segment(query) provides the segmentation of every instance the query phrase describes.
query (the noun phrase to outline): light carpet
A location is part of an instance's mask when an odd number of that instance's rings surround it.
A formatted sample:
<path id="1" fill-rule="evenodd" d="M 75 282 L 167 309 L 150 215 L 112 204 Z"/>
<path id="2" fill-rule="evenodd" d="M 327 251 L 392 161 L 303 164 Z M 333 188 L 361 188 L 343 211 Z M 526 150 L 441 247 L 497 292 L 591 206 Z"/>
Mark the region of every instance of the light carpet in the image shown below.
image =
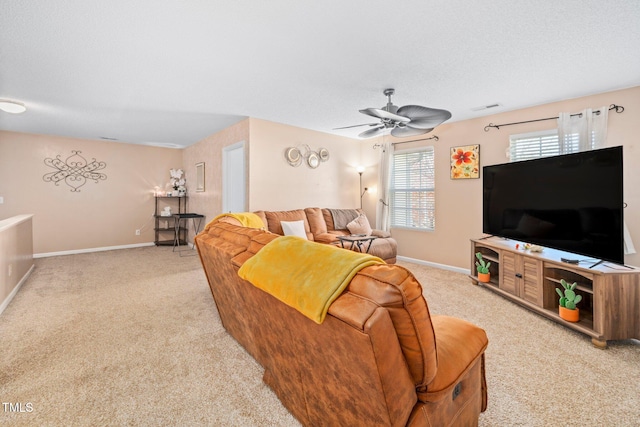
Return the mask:
<path id="1" fill-rule="evenodd" d="M 34 272 L 0 318 L 0 425 L 33 426 L 173 425 L 178 426 L 299 426 L 262 380 L 262 368 L 223 330 L 198 257 L 180 257 L 168 247 L 139 248 L 37 259 Z M 486 364 L 489 398 L 488 410 L 480 416 L 480 426 L 640 426 L 640 342 L 633 340 L 612 343 L 606 351 L 592 347 L 589 338 L 542 318 L 470 282 L 466 275 L 410 263 L 400 262 L 419 278 L 432 313 L 462 317 L 486 329 L 489 337 Z"/>

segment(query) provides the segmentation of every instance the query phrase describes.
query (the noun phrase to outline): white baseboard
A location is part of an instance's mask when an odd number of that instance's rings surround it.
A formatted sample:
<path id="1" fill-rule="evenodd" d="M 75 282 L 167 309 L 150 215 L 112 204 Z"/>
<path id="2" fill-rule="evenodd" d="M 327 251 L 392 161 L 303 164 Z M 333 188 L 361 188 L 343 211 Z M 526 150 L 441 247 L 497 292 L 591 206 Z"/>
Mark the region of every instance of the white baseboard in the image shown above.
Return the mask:
<path id="1" fill-rule="evenodd" d="M 397 259 L 402 261 L 429 266 L 468 275 L 469 275 L 471 270 L 458 267 L 451 266 L 427 261 L 401 256 L 397 256 Z"/>
<path id="2" fill-rule="evenodd" d="M 85 253 L 105 251 L 133 248 L 140 247 L 152 246 L 156 245 L 152 242 L 147 243 L 136 244 L 115 246 L 94 248 L 83 249 L 64 251 L 44 253 L 37 254 L 33 254 L 33 258 L 41 258 L 55 256 L 76 254 Z"/>
<path id="3" fill-rule="evenodd" d="M 14 297 L 17 293 L 22 285 L 27 279 L 28 278 L 35 267 L 35 264 L 33 264 L 22 278 L 14 288 L 13 290 L 5 299 L 0 305 L 0 315 L 4 311 Z"/>

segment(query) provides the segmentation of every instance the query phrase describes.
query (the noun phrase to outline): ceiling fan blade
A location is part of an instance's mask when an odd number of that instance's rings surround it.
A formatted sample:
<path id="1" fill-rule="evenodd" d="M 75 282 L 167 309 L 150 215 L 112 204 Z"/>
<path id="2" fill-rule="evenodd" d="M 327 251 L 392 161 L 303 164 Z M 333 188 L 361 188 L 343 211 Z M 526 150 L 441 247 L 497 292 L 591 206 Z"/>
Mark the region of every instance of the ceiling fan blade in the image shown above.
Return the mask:
<path id="1" fill-rule="evenodd" d="M 374 117 L 381 119 L 385 119 L 397 122 L 404 123 L 409 122 L 410 118 L 400 115 L 392 113 L 382 109 L 374 108 L 369 108 L 362 110 L 358 110 L 362 113 Z"/>
<path id="2" fill-rule="evenodd" d="M 440 124 L 449 119 L 452 115 L 449 111 L 441 109 L 437 109 L 415 105 L 409 105 L 398 108 L 398 113 L 411 119 L 410 123 L 411 127 L 423 129 L 432 128 Z"/>
<path id="3" fill-rule="evenodd" d="M 396 127 L 390 131 L 392 136 L 401 138 L 404 137 L 408 137 L 420 135 L 430 132 L 433 129 L 425 129 L 413 128 L 406 126 Z"/>
<path id="4" fill-rule="evenodd" d="M 382 132 L 385 128 L 384 126 L 378 126 L 380 127 L 373 128 L 365 131 L 359 134 L 358 137 L 363 138 L 367 138 L 372 137 Z"/>
<path id="5" fill-rule="evenodd" d="M 413 119 L 408 123 L 406 123 L 407 126 L 419 129 L 426 129 L 433 128 L 441 124 L 445 120 L 441 120 L 436 118 L 427 117 L 429 118 L 421 118 Z"/>
<path id="6" fill-rule="evenodd" d="M 367 124 L 363 124 L 347 126 L 343 127 L 333 128 L 332 130 L 346 129 L 351 128 L 365 126 L 376 126 L 380 124 L 381 123 L 371 123 Z"/>

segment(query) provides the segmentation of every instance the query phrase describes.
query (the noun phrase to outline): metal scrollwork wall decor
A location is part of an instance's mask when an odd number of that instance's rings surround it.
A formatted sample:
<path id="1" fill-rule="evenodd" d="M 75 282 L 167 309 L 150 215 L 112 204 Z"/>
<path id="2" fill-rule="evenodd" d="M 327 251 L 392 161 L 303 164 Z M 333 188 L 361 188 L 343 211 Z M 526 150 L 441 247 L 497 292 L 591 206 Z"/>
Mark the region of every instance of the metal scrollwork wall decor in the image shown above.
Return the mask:
<path id="1" fill-rule="evenodd" d="M 73 154 L 63 161 L 58 154 L 55 158 L 44 158 L 44 164 L 57 170 L 46 174 L 42 177 L 45 182 L 53 182 L 56 186 L 63 182 L 71 188 L 71 192 L 80 192 L 79 188 L 85 185 L 88 180 L 93 180 L 96 184 L 101 180 L 106 180 L 107 176 L 104 173 L 98 172 L 106 167 L 106 163 L 97 161 L 95 158 L 90 162 L 80 155 L 81 151 L 77 150 L 72 150 Z"/>
<path id="2" fill-rule="evenodd" d="M 329 157 L 329 151 L 325 148 L 320 148 L 316 151 L 311 150 L 310 145 L 303 144 L 296 147 L 289 147 L 285 149 L 285 160 L 293 167 L 298 167 L 305 161 L 310 168 L 314 169 L 318 167 L 320 163 L 328 161 Z"/>

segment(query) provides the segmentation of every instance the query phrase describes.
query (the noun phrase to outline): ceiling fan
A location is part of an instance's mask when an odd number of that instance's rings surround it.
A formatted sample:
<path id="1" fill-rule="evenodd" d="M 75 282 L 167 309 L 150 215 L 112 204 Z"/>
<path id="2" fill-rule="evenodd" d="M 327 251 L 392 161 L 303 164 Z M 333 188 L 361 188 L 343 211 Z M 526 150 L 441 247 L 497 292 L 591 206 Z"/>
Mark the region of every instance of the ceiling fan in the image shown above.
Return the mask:
<path id="1" fill-rule="evenodd" d="M 366 138 L 375 136 L 383 132 L 388 129 L 391 129 L 391 135 L 395 137 L 407 137 L 425 134 L 433 130 L 437 126 L 452 117 L 450 112 L 446 110 L 426 107 L 415 105 L 408 105 L 400 107 L 395 106 L 391 101 L 391 96 L 394 94 L 395 90 L 391 88 L 384 90 L 384 94 L 388 99 L 387 105 L 381 108 L 369 108 L 358 111 L 381 120 L 377 123 L 364 124 L 349 126 L 335 129 L 343 129 L 364 126 L 370 126 L 372 128 L 360 133 L 357 137 Z"/>

